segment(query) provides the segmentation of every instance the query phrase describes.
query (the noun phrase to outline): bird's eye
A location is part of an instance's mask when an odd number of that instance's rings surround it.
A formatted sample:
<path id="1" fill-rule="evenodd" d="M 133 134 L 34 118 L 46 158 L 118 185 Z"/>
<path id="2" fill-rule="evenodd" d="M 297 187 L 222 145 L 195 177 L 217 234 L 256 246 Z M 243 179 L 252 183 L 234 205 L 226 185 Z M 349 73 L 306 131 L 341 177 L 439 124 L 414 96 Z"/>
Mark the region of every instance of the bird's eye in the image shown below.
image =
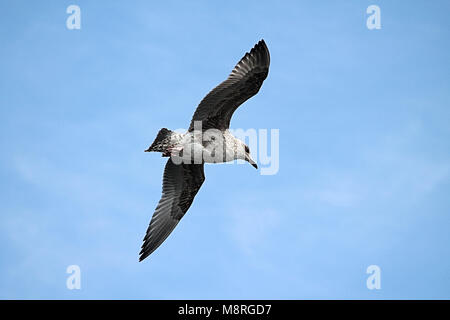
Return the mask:
<path id="1" fill-rule="evenodd" d="M 247 146 L 245 146 L 245 152 L 247 153 L 251 152 L 249 150 L 249 147 Z"/>

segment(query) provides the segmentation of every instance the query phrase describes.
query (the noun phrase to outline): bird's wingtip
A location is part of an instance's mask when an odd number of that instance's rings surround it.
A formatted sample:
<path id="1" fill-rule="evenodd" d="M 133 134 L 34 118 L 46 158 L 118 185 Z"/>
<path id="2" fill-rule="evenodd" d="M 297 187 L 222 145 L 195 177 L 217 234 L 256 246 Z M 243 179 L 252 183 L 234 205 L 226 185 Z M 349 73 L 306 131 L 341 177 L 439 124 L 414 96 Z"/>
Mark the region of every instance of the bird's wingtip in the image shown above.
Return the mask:
<path id="1" fill-rule="evenodd" d="M 139 258 L 139 262 L 141 262 L 148 257 L 149 254 L 143 253 L 141 251 Z"/>

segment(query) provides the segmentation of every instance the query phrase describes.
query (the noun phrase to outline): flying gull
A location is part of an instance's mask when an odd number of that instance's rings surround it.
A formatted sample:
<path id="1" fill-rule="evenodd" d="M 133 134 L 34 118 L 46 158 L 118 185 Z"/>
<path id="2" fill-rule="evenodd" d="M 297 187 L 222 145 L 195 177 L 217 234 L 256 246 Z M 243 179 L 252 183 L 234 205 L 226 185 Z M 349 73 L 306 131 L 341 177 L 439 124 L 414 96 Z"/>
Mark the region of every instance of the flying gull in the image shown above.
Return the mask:
<path id="1" fill-rule="evenodd" d="M 229 131 L 230 120 L 235 110 L 243 103 L 257 93 L 267 76 L 270 62 L 270 55 L 264 40 L 261 40 L 237 63 L 228 78 L 211 91 L 200 103 L 192 118 L 188 131 L 182 134 L 164 128 L 160 130 L 154 142 L 146 151 L 161 152 L 163 157 L 169 157 L 164 170 L 162 188 L 162 196 L 156 208 L 144 238 L 139 260 L 144 260 L 163 243 L 190 207 L 196 194 L 205 180 L 204 171 L 204 163 L 218 163 L 241 159 L 248 162 L 257 169 L 257 165 L 250 156 L 249 147 L 243 142 L 232 135 Z"/>

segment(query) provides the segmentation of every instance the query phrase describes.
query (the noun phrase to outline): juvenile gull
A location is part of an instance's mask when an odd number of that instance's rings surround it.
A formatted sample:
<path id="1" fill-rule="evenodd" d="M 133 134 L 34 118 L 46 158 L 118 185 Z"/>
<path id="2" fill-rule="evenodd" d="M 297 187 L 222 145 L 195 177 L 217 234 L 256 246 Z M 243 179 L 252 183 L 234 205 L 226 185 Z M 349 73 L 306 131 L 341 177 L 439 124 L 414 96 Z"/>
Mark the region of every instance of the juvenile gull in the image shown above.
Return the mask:
<path id="1" fill-rule="evenodd" d="M 176 133 L 165 128 L 160 130 L 155 140 L 146 152 L 154 151 L 161 152 L 163 157 L 169 157 L 164 170 L 162 192 L 162 196 L 156 208 L 144 238 L 139 260 L 143 260 L 159 247 L 173 230 L 192 204 L 194 198 L 204 181 L 204 163 L 214 163 L 230 161 L 241 159 L 247 161 L 257 169 L 257 164 L 252 160 L 248 146 L 229 132 L 230 120 L 235 110 L 244 102 L 256 94 L 267 76 L 270 62 L 270 55 L 264 40 L 261 40 L 237 63 L 228 78 L 211 91 L 200 103 L 194 114 L 187 132 L 183 134 Z"/>

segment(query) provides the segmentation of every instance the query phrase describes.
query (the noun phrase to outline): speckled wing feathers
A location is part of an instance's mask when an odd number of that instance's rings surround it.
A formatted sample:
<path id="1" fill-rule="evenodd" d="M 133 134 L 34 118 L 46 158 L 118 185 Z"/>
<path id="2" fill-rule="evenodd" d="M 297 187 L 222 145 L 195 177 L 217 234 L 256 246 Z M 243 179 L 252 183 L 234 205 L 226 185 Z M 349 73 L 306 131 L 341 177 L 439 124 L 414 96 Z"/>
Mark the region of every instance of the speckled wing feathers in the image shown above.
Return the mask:
<path id="1" fill-rule="evenodd" d="M 169 158 L 165 167 L 163 181 L 162 196 L 156 208 L 146 233 L 140 254 L 140 262 L 144 259 L 160 246 L 172 231 L 190 207 L 205 178 L 204 173 L 204 164 L 181 164 L 177 165 Z"/>
<path id="2" fill-rule="evenodd" d="M 250 53 L 246 53 L 242 59 L 237 64 L 227 79 L 215 88 L 201 101 L 194 114 L 188 131 L 194 130 L 194 121 L 202 121 L 202 129 L 205 130 L 212 128 L 223 130 L 229 128 L 231 118 L 235 110 L 244 102 L 256 94 L 259 90 L 263 82 L 267 78 L 270 62 L 270 55 L 264 40 L 260 40 L 251 50 Z"/>

